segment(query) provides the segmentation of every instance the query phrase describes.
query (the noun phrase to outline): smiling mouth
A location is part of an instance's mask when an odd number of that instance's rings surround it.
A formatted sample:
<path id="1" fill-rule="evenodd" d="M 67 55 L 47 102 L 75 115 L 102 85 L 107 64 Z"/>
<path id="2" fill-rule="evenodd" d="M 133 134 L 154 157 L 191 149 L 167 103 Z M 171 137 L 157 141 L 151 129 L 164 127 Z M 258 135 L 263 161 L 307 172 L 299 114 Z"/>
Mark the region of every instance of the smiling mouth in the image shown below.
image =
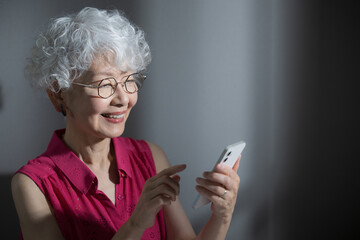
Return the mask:
<path id="1" fill-rule="evenodd" d="M 115 119 L 119 119 L 125 116 L 125 114 L 114 115 L 110 114 L 100 114 L 103 116 L 107 118 Z"/>

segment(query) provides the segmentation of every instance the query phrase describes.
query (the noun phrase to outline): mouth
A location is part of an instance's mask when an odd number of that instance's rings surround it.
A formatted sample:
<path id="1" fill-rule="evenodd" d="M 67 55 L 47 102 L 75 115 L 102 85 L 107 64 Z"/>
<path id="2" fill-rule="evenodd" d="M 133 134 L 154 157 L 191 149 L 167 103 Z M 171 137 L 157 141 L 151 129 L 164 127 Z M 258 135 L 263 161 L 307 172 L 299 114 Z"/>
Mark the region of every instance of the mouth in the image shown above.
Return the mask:
<path id="1" fill-rule="evenodd" d="M 103 117 L 113 119 L 120 119 L 124 117 L 125 115 L 125 113 L 121 113 L 123 114 L 101 114 Z"/>

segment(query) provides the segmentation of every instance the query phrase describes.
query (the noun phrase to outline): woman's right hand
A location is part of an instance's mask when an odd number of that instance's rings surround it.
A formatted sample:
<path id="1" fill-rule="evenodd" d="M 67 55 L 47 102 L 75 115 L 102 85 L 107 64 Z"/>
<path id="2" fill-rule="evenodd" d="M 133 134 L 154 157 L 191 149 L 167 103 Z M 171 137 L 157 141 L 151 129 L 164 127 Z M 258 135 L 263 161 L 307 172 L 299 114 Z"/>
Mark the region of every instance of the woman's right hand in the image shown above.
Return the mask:
<path id="1" fill-rule="evenodd" d="M 179 185 L 180 177 L 177 175 L 173 175 L 182 171 L 186 168 L 186 164 L 176 165 L 165 169 L 146 181 L 143 189 L 135 209 L 131 216 L 129 220 L 135 227 L 139 228 L 143 231 L 150 227 L 154 225 L 156 216 L 162 207 L 166 205 L 170 205 L 172 201 L 175 201 L 180 189 Z"/>

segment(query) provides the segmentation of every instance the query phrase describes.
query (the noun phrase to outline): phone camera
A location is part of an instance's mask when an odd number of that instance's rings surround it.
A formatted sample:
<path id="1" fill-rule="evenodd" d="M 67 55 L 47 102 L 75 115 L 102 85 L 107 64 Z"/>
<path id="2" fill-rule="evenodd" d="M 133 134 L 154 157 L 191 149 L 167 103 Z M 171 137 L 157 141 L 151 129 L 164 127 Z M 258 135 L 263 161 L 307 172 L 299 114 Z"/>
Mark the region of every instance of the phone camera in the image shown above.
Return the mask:
<path id="1" fill-rule="evenodd" d="M 226 155 L 229 156 L 232 152 L 231 151 Z"/>
<path id="2" fill-rule="evenodd" d="M 229 159 L 227 158 L 226 158 L 222 161 L 225 162 Z"/>

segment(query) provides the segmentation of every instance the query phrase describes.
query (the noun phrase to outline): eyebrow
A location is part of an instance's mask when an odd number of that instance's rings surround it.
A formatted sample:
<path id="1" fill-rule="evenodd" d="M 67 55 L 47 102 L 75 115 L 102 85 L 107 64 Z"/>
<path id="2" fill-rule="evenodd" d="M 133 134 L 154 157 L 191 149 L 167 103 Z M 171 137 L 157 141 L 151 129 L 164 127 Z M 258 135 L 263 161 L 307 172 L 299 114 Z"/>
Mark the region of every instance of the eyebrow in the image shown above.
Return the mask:
<path id="1" fill-rule="evenodd" d="M 114 74 L 112 72 L 104 71 L 97 72 L 89 71 L 91 72 L 87 72 L 89 73 L 93 76 L 91 77 L 104 76 L 109 77 L 113 77 Z M 123 78 L 127 76 L 132 74 L 132 73 L 125 75 L 124 74 L 128 72 L 122 71 L 120 69 L 120 74 L 125 76 L 121 77 Z M 104 78 L 93 81 L 87 83 L 91 83 L 89 84 L 93 83 L 97 83 L 103 80 L 103 79 Z"/>
<path id="2" fill-rule="evenodd" d="M 92 72 L 93 76 L 103 75 L 106 76 L 113 76 L 114 74 L 110 72 L 104 71 L 106 72 Z M 122 75 L 126 73 L 127 72 L 121 71 L 120 72 L 121 76 Z"/>

